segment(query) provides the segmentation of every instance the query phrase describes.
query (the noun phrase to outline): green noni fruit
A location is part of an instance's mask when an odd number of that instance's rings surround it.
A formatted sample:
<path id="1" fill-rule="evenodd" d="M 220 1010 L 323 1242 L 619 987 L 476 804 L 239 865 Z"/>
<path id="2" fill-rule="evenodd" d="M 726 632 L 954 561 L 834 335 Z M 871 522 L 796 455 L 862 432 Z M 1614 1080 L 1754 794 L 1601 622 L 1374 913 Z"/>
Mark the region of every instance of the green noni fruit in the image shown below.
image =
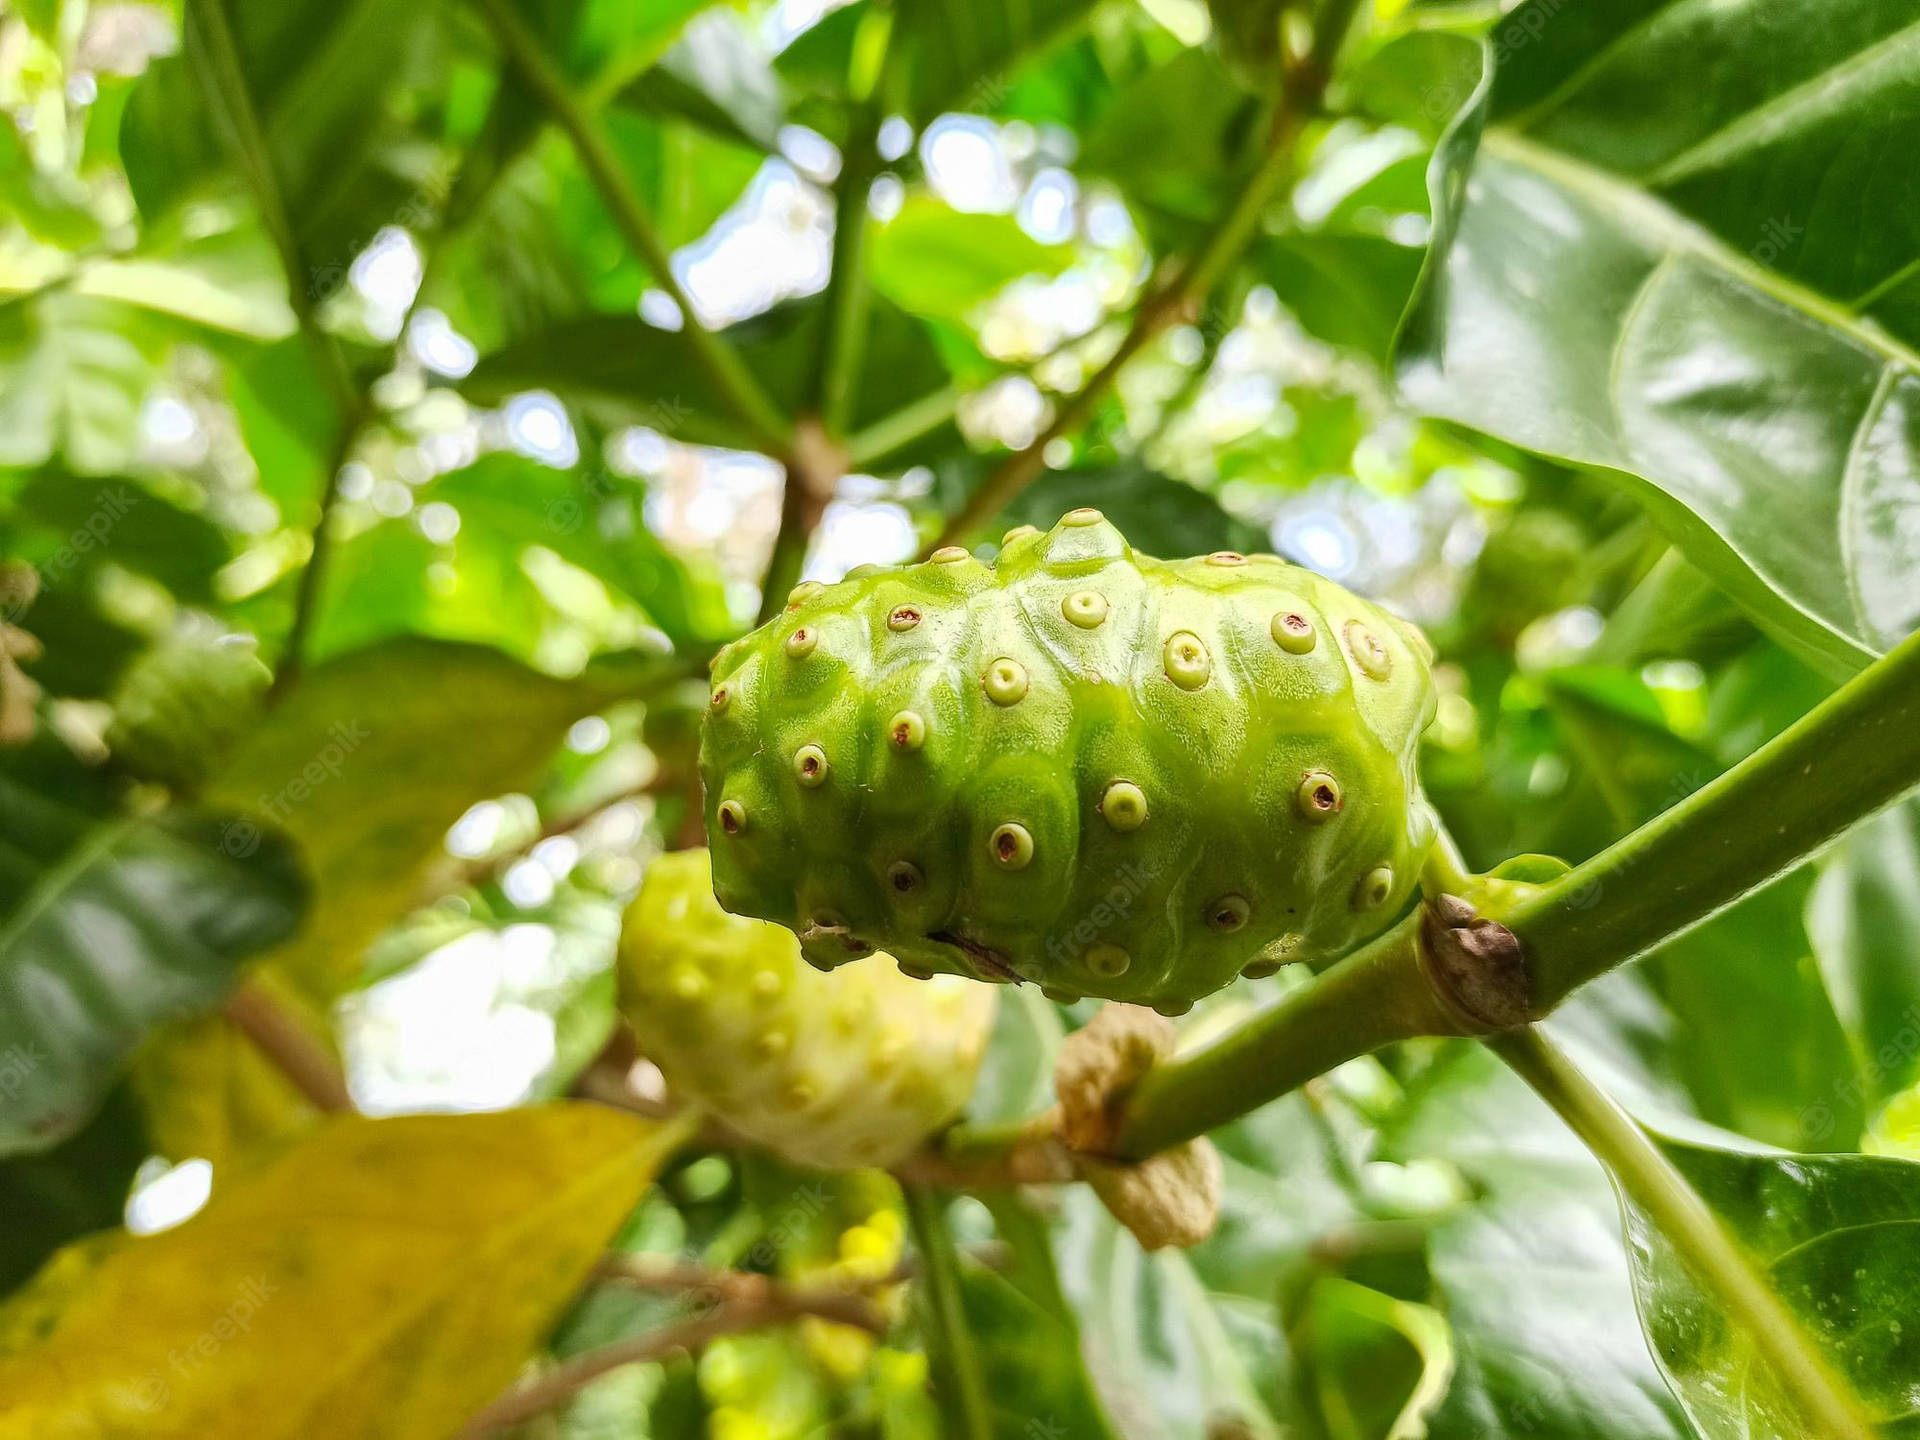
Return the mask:
<path id="1" fill-rule="evenodd" d="M 877 954 L 827 975 L 805 964 L 790 930 L 727 913 L 715 902 L 708 852 L 690 849 L 655 859 L 623 922 L 619 970 L 621 1007 L 634 1029 L 642 1054 L 659 1066 L 670 1087 L 743 1135 L 800 1164 L 831 1169 L 892 1164 L 957 1115 L 969 1097 L 992 1022 L 993 994 L 953 978 L 931 987 L 907 980 L 890 957 Z"/>
<path id="2" fill-rule="evenodd" d="M 730 910 L 792 927 L 813 963 L 830 967 L 884 946 L 907 971 L 1038 982 L 1056 997 L 1092 995 L 1179 1011 L 1239 975 L 1332 956 L 1385 927 L 1409 895 L 1435 829 L 1416 774 L 1417 738 L 1433 710 L 1427 645 L 1417 630 L 1328 580 L 1272 557 L 1224 553 L 1168 563 L 1137 555 L 1097 510 L 1075 510 L 1048 532 L 1014 530 L 992 568 L 956 547 L 902 569 L 861 568 L 836 585 L 801 584 L 781 616 L 722 651 L 715 664 L 701 756 L 717 898 Z"/>

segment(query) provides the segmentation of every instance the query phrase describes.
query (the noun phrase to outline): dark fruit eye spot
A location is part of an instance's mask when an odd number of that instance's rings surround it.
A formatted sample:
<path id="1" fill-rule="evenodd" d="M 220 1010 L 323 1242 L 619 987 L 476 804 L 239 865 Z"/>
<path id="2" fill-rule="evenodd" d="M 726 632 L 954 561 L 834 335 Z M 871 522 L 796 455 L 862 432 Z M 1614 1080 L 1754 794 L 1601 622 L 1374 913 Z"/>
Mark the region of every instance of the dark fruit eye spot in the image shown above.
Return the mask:
<path id="1" fill-rule="evenodd" d="M 997 847 L 1002 858 L 1010 858 L 1018 852 L 1018 844 L 1010 834 L 1003 834 L 998 837 Z"/>
<path id="2" fill-rule="evenodd" d="M 1313 799 L 1316 806 L 1323 810 L 1331 810 L 1335 804 L 1336 798 L 1330 786 L 1323 784 L 1316 787 L 1313 793 Z"/>

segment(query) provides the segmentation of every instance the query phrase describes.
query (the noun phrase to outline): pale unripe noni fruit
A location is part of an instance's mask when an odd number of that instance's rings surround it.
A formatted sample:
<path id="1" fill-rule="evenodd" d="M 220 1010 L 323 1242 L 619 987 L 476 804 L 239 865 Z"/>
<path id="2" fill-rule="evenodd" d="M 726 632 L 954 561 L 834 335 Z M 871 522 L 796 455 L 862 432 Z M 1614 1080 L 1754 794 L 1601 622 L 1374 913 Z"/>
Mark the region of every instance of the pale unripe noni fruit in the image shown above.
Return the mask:
<path id="1" fill-rule="evenodd" d="M 727 913 L 714 899 L 708 852 L 691 849 L 655 859 L 623 923 L 619 967 L 621 1007 L 634 1029 L 642 1054 L 658 1065 L 674 1093 L 710 1112 L 732 1129 L 797 1163 L 831 1169 L 893 1164 L 958 1115 L 971 1092 L 992 1024 L 994 992 L 950 977 L 920 985 L 902 975 L 891 957 L 876 953 L 826 974 L 806 962 L 791 931 Z"/>
<path id="2" fill-rule="evenodd" d="M 792 927 L 815 962 L 832 965 L 884 947 L 909 971 L 1037 982 L 1057 998 L 1092 995 L 1178 1011 L 1238 976 L 1336 955 L 1385 928 L 1408 899 L 1435 831 L 1415 773 L 1418 737 L 1433 709 L 1427 645 L 1416 629 L 1326 579 L 1272 557 L 1219 554 L 1168 563 L 1137 555 L 1098 511 L 1080 510 L 1048 532 L 1013 532 L 992 568 L 956 548 L 909 567 L 865 570 L 831 586 L 801 586 L 784 614 L 722 652 L 715 665 L 701 758 L 718 895 L 727 908 Z"/>

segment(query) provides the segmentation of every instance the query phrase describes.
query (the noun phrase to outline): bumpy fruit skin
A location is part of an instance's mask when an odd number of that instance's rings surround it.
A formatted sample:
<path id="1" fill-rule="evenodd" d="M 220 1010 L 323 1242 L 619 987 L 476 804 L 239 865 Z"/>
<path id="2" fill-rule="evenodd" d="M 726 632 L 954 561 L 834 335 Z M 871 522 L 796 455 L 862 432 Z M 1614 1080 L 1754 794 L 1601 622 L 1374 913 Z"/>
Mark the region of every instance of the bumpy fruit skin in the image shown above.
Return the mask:
<path id="1" fill-rule="evenodd" d="M 992 569 L 957 549 L 905 568 L 857 571 L 836 586 L 800 586 L 785 613 L 719 654 L 701 751 L 717 892 L 724 907 L 794 928 L 810 960 L 828 966 L 884 946 L 909 971 L 1040 982 L 1051 994 L 1138 1001 L 1175 1013 L 1241 974 L 1332 955 L 1386 926 L 1408 896 L 1435 829 L 1416 774 L 1417 738 L 1433 709 L 1427 644 L 1417 630 L 1329 581 L 1269 556 L 1217 555 L 1168 563 L 1137 555 L 1097 511 L 1072 511 L 1051 532 L 1013 531 Z"/>
<path id="2" fill-rule="evenodd" d="M 958 1114 L 970 1094 L 993 1020 L 994 994 L 956 979 L 930 987 L 910 982 L 884 954 L 828 975 L 804 963 L 793 934 L 778 926 L 729 914 L 715 902 L 707 851 L 690 849 L 655 859 L 623 923 L 619 968 L 621 1008 L 634 1028 L 642 1053 L 659 1066 L 674 1091 L 707 1109 L 739 1133 L 796 1163 L 826 1169 L 891 1165 Z"/>

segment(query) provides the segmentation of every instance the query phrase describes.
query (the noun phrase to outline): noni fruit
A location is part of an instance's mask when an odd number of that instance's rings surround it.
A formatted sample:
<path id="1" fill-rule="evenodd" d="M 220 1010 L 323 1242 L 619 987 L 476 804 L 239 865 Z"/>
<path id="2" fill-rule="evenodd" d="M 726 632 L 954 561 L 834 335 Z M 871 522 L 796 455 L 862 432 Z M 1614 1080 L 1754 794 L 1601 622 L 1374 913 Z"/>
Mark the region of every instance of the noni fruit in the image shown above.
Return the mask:
<path id="1" fill-rule="evenodd" d="M 958 1114 L 969 1096 L 992 1023 L 994 994 L 955 978 L 930 987 L 906 979 L 889 956 L 875 954 L 829 975 L 803 963 L 794 934 L 780 926 L 728 914 L 715 901 L 708 852 L 690 849 L 655 859 L 623 923 L 619 970 L 621 1008 L 633 1026 L 642 1054 L 659 1066 L 670 1087 L 741 1134 L 797 1163 L 829 1169 L 893 1164 Z"/>
<path id="2" fill-rule="evenodd" d="M 1054 997 L 1097 996 L 1178 1011 L 1239 975 L 1332 956 L 1385 927 L 1408 897 L 1435 830 L 1416 775 L 1417 737 L 1433 711 L 1428 648 L 1418 630 L 1323 578 L 1273 557 L 1223 553 L 1167 563 L 1136 554 L 1097 510 L 1069 512 L 1051 531 L 1014 530 L 991 568 L 957 547 L 905 568 L 861 567 L 837 585 L 801 584 L 782 615 L 722 651 L 715 661 L 701 757 L 717 897 L 730 910 L 792 927 L 813 963 L 828 967 L 886 947 L 908 973 L 1038 982 Z"/>

